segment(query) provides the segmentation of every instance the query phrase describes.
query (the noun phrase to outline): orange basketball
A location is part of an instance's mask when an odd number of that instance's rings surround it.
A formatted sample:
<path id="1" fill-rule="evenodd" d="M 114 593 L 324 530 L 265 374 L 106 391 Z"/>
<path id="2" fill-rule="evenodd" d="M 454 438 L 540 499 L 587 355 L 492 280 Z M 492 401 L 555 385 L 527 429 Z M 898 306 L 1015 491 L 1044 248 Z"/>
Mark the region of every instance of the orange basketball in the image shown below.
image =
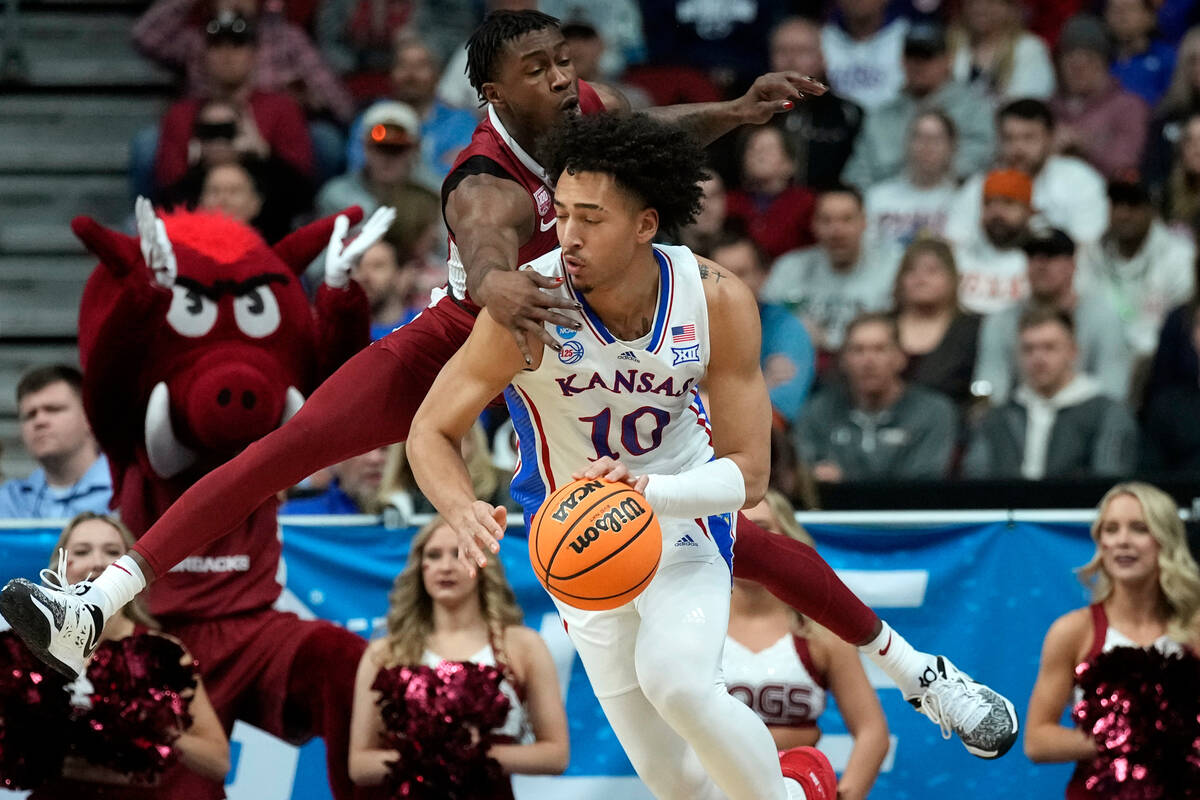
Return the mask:
<path id="1" fill-rule="evenodd" d="M 662 536 L 659 523 L 645 498 L 627 484 L 596 479 L 576 481 L 562 487 L 546 500 L 533 519 L 529 533 L 530 560 L 535 573 L 548 592 L 565 603 L 583 610 L 605 610 L 615 608 L 635 598 L 649 583 L 658 568 L 662 547 Z"/>

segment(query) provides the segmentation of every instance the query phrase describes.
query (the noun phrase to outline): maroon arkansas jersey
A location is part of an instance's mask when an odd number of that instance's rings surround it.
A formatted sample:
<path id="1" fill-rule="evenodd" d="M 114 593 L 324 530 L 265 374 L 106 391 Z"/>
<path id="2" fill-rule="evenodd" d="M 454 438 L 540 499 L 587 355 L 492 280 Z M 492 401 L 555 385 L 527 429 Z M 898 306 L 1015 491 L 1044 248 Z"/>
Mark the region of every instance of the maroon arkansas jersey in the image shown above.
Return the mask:
<path id="1" fill-rule="evenodd" d="M 442 186 L 442 202 L 444 210 L 447 196 L 468 175 L 484 173 L 516 181 L 527 191 L 536 213 L 532 236 L 519 247 L 519 263 L 523 264 L 549 252 L 558 246 L 556 222 L 551 183 L 543 168 L 511 137 L 489 104 L 487 117 L 479 123 L 468 146 L 460 154 Z M 457 300 L 463 300 L 474 312 L 479 310 L 469 299 L 466 288 L 466 274 L 452 231 L 448 238 L 449 293 Z M 584 81 L 578 81 L 579 109 L 583 114 L 595 114 L 605 109 L 596 91 Z"/>

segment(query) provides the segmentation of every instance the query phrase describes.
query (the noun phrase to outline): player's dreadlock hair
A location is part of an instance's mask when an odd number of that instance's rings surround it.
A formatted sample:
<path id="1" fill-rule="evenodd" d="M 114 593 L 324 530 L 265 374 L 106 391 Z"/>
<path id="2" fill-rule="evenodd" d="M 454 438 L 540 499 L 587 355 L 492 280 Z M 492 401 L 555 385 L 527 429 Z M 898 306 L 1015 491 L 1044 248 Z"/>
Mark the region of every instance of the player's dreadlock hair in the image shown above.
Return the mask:
<path id="1" fill-rule="evenodd" d="M 481 104 L 486 102 L 482 90 L 484 84 L 494 79 L 499 57 L 508 42 L 529 32 L 559 27 L 559 19 L 535 10 L 511 11 L 501 10 L 491 12 L 469 38 L 467 44 L 467 62 L 466 73 L 470 83 L 477 93 Z"/>
<path id="2" fill-rule="evenodd" d="M 571 172 L 593 172 L 609 174 L 622 186 L 658 212 L 660 231 L 668 235 L 693 222 L 700 209 L 702 193 L 699 183 L 707 177 L 705 152 L 694 137 L 677 126 L 657 121 L 644 114 L 627 115 L 609 113 L 571 117 L 546 134 L 539 142 L 539 161 L 555 179 L 565 170 Z"/>

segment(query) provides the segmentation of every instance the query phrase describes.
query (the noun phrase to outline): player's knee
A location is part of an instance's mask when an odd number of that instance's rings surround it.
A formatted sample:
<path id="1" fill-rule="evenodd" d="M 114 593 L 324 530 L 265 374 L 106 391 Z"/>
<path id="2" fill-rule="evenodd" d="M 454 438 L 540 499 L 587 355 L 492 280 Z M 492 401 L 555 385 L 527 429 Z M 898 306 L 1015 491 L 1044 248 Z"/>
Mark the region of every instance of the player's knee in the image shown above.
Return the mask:
<path id="1" fill-rule="evenodd" d="M 713 681 L 704 679 L 690 673 L 679 663 L 670 668 L 639 671 L 639 680 L 647 698 L 659 713 L 668 723 L 677 728 L 680 722 L 697 715 L 711 702 L 716 691 Z"/>

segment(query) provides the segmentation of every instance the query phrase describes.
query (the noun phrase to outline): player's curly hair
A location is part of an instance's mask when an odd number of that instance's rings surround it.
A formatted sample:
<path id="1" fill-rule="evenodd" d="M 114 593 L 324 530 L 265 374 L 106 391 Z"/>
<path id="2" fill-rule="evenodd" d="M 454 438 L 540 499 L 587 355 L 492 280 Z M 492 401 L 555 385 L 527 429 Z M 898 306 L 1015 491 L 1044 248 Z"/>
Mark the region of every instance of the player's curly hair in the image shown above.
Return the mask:
<path id="1" fill-rule="evenodd" d="M 512 11 L 501 10 L 489 13 L 481 24 L 472 33 L 467 42 L 467 60 L 466 73 L 471 85 L 477 92 L 481 105 L 486 102 L 482 89 L 484 84 L 494 80 L 500 56 L 508 42 L 529 32 L 558 27 L 560 23 L 557 18 L 541 12 L 532 10 Z"/>
<path id="2" fill-rule="evenodd" d="M 644 114 L 606 114 L 574 116 L 557 125 L 539 141 L 539 161 L 555 180 L 563 171 L 604 173 L 611 175 L 617 183 L 658 212 L 660 230 L 670 235 L 694 221 L 701 208 L 702 191 L 699 184 L 708 177 L 704 150 L 696 138 L 677 126 L 655 120 Z"/>
<path id="3" fill-rule="evenodd" d="M 388 648 L 383 660 L 387 666 L 419 664 L 433 629 L 433 600 L 424 586 L 422 567 L 424 549 L 434 532 L 448 524 L 444 518 L 437 516 L 414 536 L 405 568 L 396 578 L 389 596 L 389 607 L 386 618 Z M 523 624 L 523 614 L 498 558 L 490 557 L 486 566 L 477 570 L 477 594 L 497 664 L 509 680 L 513 680 L 504 648 L 504 633 L 509 626 Z"/>

